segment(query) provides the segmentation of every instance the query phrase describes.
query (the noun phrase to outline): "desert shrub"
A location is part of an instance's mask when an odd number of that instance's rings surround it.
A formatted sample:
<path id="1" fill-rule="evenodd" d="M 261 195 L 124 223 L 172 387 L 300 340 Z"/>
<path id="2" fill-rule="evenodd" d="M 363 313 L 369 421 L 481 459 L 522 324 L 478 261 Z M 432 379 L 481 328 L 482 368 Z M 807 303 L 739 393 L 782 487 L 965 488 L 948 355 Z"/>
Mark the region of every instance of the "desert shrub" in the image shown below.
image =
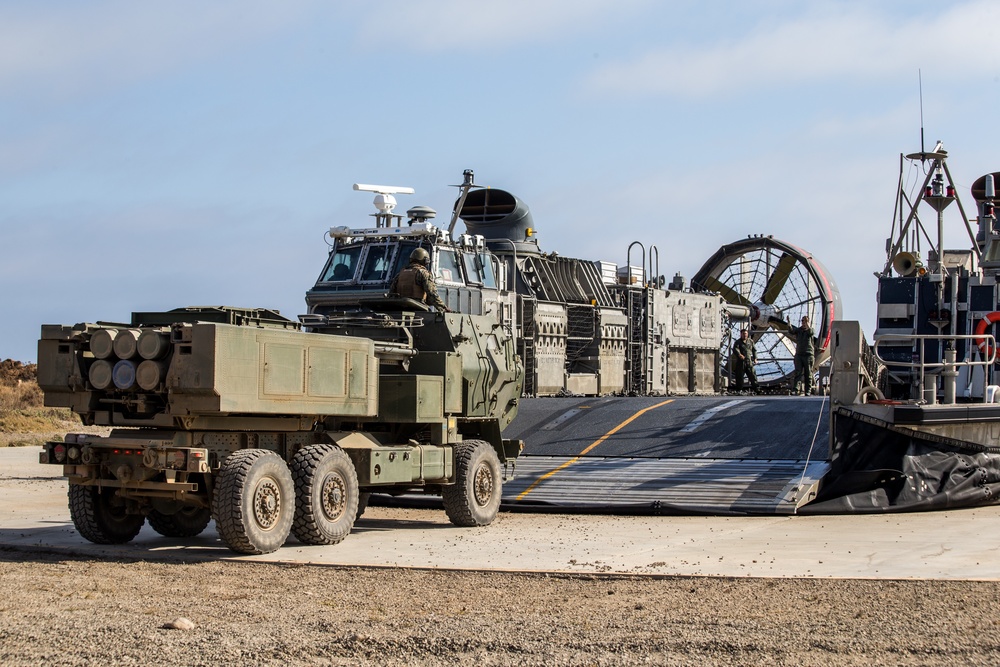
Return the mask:
<path id="1" fill-rule="evenodd" d="M 43 403 L 43 393 L 35 381 L 28 381 L 13 386 L 0 384 L 0 412 L 6 412 L 41 407 Z"/>
<path id="2" fill-rule="evenodd" d="M 43 395 L 37 383 L 37 364 L 27 364 L 9 359 L 0 361 L 0 412 L 5 412 L 41 407 L 43 403 Z"/>
<path id="3" fill-rule="evenodd" d="M 60 439 L 66 431 L 80 428 L 80 419 L 67 408 L 43 408 L 43 393 L 37 383 L 36 376 L 37 369 L 35 364 L 26 364 L 8 359 L 0 362 L 0 447 L 32 445 L 38 445 L 47 440 Z"/>
<path id="4" fill-rule="evenodd" d="M 14 386 L 27 382 L 32 382 L 36 381 L 37 375 L 37 365 L 32 363 L 26 364 L 22 362 L 10 359 L 6 359 L 0 362 L 0 385 L 7 386 Z"/>

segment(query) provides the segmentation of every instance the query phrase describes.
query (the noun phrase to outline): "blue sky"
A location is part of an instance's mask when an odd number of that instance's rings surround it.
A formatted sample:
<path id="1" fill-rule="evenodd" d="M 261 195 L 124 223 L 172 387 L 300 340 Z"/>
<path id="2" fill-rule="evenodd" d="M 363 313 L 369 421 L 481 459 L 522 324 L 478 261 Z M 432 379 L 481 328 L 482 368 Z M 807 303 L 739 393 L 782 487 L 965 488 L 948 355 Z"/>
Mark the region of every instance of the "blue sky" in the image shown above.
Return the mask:
<path id="1" fill-rule="evenodd" d="M 7 2 L 0 5 L 0 301 L 5 320 L 0 335 L 0 357 L 35 361 L 39 324 L 128 319 L 131 311 L 211 304 L 272 307 L 293 318 L 305 310 L 303 298 L 325 259 L 324 232 L 332 225 L 366 223 L 372 196 L 350 190 L 354 182 L 412 186 L 417 194 L 399 196 L 401 209 L 420 204 L 449 212 L 463 168 L 474 168 L 478 182 L 509 190 L 530 204 L 543 250 L 622 264 L 632 240 L 659 247 L 661 273 L 693 275 L 720 245 L 754 234 L 770 234 L 813 252 L 831 271 L 844 298 L 844 315 L 873 332 L 875 279 L 891 224 L 900 153 L 920 150 L 918 70 L 922 72 L 927 148 L 943 139 L 968 212 L 975 210 L 967 187 L 981 174 L 1000 169 L 995 111 L 1000 105 L 1000 57 L 993 32 L 1000 22 L 997 2 L 885 2 L 577 0 L 335 2 Z M 960 218 L 945 224 L 949 248 L 967 246 Z"/>

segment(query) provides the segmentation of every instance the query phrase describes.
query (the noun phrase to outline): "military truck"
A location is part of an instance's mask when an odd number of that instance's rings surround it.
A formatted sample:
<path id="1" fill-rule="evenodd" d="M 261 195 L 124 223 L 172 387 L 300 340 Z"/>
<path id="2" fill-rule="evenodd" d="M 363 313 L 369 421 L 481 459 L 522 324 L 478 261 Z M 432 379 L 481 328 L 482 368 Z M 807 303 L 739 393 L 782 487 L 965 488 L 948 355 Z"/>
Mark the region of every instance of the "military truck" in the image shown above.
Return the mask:
<path id="1" fill-rule="evenodd" d="M 48 406 L 69 407 L 87 424 L 113 427 L 108 437 L 70 433 L 63 442 L 46 442 L 40 456 L 41 463 L 62 465 L 69 484 L 69 509 L 80 535 L 98 544 L 127 543 L 137 535 L 145 522 L 164 537 L 198 536 L 214 517 L 219 535 L 233 551 L 250 554 L 270 553 L 283 545 L 290 533 L 304 544 L 334 544 L 344 540 L 365 508 L 370 492 L 441 494 L 448 518 L 459 527 L 491 524 L 499 508 L 502 482 L 510 476 L 523 443 L 501 438 L 502 429 L 513 420 L 522 391 L 523 371 L 511 332 L 496 316 L 435 312 L 421 302 L 380 294 L 366 300 L 364 312 L 339 321 L 335 332 L 311 332 L 273 310 L 196 306 L 163 312 L 134 312 L 130 322 L 42 326 L 37 374 Z"/>

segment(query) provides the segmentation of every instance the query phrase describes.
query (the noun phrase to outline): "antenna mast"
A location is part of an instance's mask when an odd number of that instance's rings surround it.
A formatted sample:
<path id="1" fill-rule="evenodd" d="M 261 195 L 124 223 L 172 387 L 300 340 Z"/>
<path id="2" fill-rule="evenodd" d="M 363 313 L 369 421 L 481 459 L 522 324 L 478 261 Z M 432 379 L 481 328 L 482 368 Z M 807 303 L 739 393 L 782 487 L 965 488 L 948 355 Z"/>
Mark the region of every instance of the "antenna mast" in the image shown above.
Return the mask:
<path id="1" fill-rule="evenodd" d="M 920 69 L 918 67 L 918 85 L 919 95 L 920 117 L 920 127 L 921 153 L 925 153 L 924 130 L 923 105 L 922 102 L 922 74 Z"/>

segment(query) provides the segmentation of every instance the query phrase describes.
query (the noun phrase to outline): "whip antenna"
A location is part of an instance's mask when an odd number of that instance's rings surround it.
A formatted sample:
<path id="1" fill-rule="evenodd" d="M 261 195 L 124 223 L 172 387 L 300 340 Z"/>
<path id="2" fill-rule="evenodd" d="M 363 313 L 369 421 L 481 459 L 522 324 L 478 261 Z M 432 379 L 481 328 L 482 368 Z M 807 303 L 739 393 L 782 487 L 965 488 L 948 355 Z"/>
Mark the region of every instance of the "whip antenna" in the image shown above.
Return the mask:
<path id="1" fill-rule="evenodd" d="M 922 101 L 922 77 L 921 70 L 918 68 L 918 87 L 919 95 L 920 117 L 920 129 L 921 151 L 922 155 L 925 151 L 924 134 L 923 104 Z"/>

